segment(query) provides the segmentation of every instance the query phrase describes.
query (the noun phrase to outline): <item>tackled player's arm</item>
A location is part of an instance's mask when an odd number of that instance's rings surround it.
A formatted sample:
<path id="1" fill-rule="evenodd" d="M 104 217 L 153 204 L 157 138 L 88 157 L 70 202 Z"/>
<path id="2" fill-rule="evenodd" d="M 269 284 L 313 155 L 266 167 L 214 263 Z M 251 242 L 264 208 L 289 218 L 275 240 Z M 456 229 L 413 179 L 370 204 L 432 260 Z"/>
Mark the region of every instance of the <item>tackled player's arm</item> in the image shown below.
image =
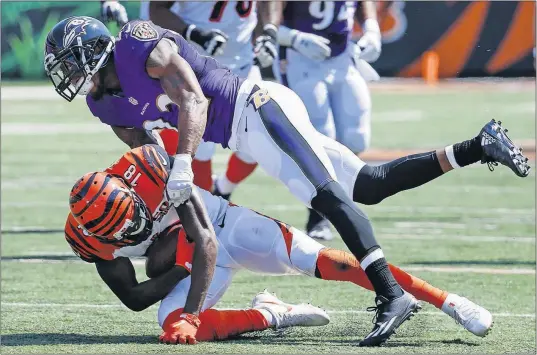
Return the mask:
<path id="1" fill-rule="evenodd" d="M 179 117 L 178 122 L 179 142 L 177 150 L 177 154 L 187 154 L 194 156 L 203 134 L 207 123 L 208 100 L 204 96 L 198 81 L 191 67 L 178 53 L 178 48 L 176 44 L 170 40 L 164 38 L 157 45 L 151 53 L 146 63 L 146 69 L 149 76 L 160 81 L 162 88 L 172 102 L 179 106 Z"/>
<path id="2" fill-rule="evenodd" d="M 203 304 L 210 284 L 213 276 L 216 263 L 217 251 L 216 235 L 211 222 L 207 213 L 202 199 L 197 189 L 194 189 L 189 200 L 185 203 L 176 208 L 180 219 L 187 235 L 194 243 L 194 249 L 191 272 L 191 284 L 183 312 L 198 315 L 200 312 Z"/>
<path id="3" fill-rule="evenodd" d="M 159 144 L 158 133 L 153 131 L 149 131 L 139 128 L 131 127 L 111 126 L 112 130 L 116 135 L 119 138 L 132 149 L 142 146 L 146 144 Z"/>
<path id="4" fill-rule="evenodd" d="M 172 11 L 171 12 L 171 8 L 175 3 L 177 1 L 149 1 L 149 17 L 152 22 L 164 28 L 172 30 L 179 33 L 183 33 L 186 29 L 188 25 L 183 19 Z"/>
<path id="5" fill-rule="evenodd" d="M 134 311 L 141 311 L 162 300 L 176 285 L 180 281 L 189 275 L 188 271 L 184 268 L 180 266 L 174 266 L 160 276 L 138 283 L 133 265 L 128 258 L 121 257 L 111 260 L 99 260 L 95 262 L 98 273 L 102 279 L 125 306 Z"/>

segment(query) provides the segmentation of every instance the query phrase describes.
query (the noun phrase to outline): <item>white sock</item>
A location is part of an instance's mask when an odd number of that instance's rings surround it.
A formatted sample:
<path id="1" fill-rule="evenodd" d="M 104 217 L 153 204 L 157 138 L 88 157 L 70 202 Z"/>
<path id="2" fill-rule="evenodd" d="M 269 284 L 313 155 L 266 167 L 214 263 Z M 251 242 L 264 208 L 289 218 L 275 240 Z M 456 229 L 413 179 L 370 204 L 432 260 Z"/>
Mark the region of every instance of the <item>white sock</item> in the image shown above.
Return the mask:
<path id="1" fill-rule="evenodd" d="M 268 324 L 272 327 L 276 325 L 275 323 L 275 319 L 271 312 L 270 312 L 266 309 L 260 308 L 256 308 L 256 310 L 260 312 L 265 318 L 266 319 Z"/>
<path id="2" fill-rule="evenodd" d="M 233 192 L 237 185 L 237 184 L 230 182 L 224 173 L 218 177 L 216 181 L 216 185 L 218 189 L 221 193 L 225 195 L 230 194 Z"/>
<path id="3" fill-rule="evenodd" d="M 372 263 L 379 259 L 384 258 L 384 256 L 383 252 L 381 248 L 377 248 L 379 249 L 376 249 L 361 260 L 360 263 L 361 268 L 365 271 Z"/>
<path id="4" fill-rule="evenodd" d="M 441 308 L 442 311 L 447 314 L 451 316 L 453 315 L 455 307 L 459 304 L 460 300 L 460 296 L 453 294 L 450 293 L 446 298 Z"/>
<path id="5" fill-rule="evenodd" d="M 455 158 L 453 149 L 453 145 L 448 145 L 450 146 L 445 147 L 445 152 L 448 160 L 453 169 L 461 168 L 457 162 Z"/>

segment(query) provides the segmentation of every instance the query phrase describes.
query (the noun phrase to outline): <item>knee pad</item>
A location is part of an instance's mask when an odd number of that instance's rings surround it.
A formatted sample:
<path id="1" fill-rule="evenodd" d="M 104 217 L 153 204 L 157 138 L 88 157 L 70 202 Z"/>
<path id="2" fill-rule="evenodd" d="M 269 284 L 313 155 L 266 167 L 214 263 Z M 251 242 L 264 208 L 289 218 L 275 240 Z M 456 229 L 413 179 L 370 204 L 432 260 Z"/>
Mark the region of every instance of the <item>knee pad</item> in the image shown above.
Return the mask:
<path id="1" fill-rule="evenodd" d="M 373 228 L 368 218 L 345 193 L 342 187 L 337 182 L 333 181 L 327 184 L 323 187 L 318 189 L 317 194 L 312 200 L 311 204 L 313 208 L 330 220 L 330 221 L 338 231 L 342 238 L 354 255 L 358 258 L 365 256 L 370 249 L 378 246 L 374 236 Z"/>
<path id="2" fill-rule="evenodd" d="M 373 167 L 369 165 L 365 165 L 360 171 L 357 176 L 353 192 L 353 198 L 355 202 L 367 205 L 372 205 L 380 203 L 386 196 L 385 187 L 383 182 L 384 176 L 378 167 Z"/>
<path id="3" fill-rule="evenodd" d="M 339 208 L 341 204 L 345 202 L 352 203 L 339 183 L 335 181 L 331 181 L 319 188 L 318 187 L 316 196 L 312 199 L 311 204 L 312 208 L 314 209 L 322 215 L 326 217 L 330 212 L 334 211 Z"/>

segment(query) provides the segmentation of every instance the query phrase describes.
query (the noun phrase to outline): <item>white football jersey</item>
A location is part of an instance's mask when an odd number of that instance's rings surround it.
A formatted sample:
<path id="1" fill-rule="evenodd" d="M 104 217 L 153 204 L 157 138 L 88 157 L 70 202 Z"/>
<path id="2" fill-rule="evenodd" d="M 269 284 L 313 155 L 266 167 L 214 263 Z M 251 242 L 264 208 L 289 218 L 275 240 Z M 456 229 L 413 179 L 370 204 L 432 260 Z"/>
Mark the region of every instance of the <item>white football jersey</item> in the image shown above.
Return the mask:
<path id="1" fill-rule="evenodd" d="M 215 57 L 220 63 L 227 66 L 232 70 L 237 70 L 246 65 L 252 64 L 254 56 L 253 53 L 252 34 L 257 24 L 257 20 L 256 1 L 178 1 L 172 6 L 171 10 L 183 19 L 186 23 L 195 25 L 201 29 L 219 29 L 229 37 L 226 46 L 222 55 Z M 144 0 L 141 4 L 140 17 L 143 19 L 149 19 L 149 2 Z M 200 46 L 193 44 L 202 54 L 204 51 Z"/>

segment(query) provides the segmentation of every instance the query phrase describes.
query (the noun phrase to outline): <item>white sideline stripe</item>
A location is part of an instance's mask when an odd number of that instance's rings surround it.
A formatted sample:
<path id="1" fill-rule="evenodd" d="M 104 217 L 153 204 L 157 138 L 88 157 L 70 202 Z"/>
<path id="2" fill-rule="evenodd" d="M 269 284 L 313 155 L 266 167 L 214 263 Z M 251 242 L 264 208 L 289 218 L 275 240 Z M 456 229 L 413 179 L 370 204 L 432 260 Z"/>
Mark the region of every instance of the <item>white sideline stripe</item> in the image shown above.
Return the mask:
<path id="1" fill-rule="evenodd" d="M 493 268 L 467 267 L 457 267 L 417 266 L 407 266 L 403 265 L 399 267 L 406 271 L 410 272 L 421 271 L 426 272 L 449 273 L 467 273 L 484 274 L 507 275 L 535 275 L 536 273 L 535 269 L 513 268 L 509 269 Z M 53 264 L 76 263 L 84 263 L 83 261 L 78 259 L 66 260 L 40 259 L 36 254 L 36 258 L 28 259 L 16 259 L 2 260 L 3 263 L 13 262 L 35 264 Z M 301 276 L 303 275 L 296 273 L 298 274 L 259 274 L 268 277 L 278 277 Z M 130 259 L 133 265 L 145 265 L 145 259 L 141 258 L 134 259 Z"/>
<path id="2" fill-rule="evenodd" d="M 433 241 L 440 241 L 453 240 L 478 243 L 489 242 L 493 243 L 497 242 L 530 243 L 536 243 L 536 239 L 534 237 L 512 236 L 483 236 L 461 235 L 451 235 L 433 230 L 431 231 L 420 229 L 411 231 L 416 234 L 409 235 L 403 234 L 398 234 L 401 230 L 391 229 L 379 229 L 378 235 L 380 239 L 389 240 L 410 240 Z M 36 231 L 36 233 L 50 229 L 50 228 L 39 226 L 30 227 L 24 226 L 15 226 L 10 228 L 2 229 L 3 233 L 15 232 Z"/>
<path id="3" fill-rule="evenodd" d="M 425 113 L 421 110 L 394 110 L 380 111 L 376 110 L 372 112 L 372 120 L 380 122 L 397 122 L 420 121 L 424 119 Z"/>
<path id="4" fill-rule="evenodd" d="M 107 125 L 95 122 L 96 123 L 89 123 L 85 124 L 81 123 L 74 123 L 70 124 L 62 123 L 4 123 L 0 127 L 2 137 L 9 135 L 11 136 L 55 135 L 67 133 L 77 133 L 84 132 L 84 134 L 111 132 L 110 128 Z"/>
<path id="5" fill-rule="evenodd" d="M 107 309 L 113 308 L 129 310 L 128 308 L 122 304 L 75 304 L 53 303 L 35 303 L 13 302 L 2 302 L 0 306 L 28 308 L 34 307 L 53 308 L 57 307 L 86 308 L 100 308 Z M 535 318 L 536 315 L 531 313 L 491 313 L 495 317 L 531 318 Z M 327 313 L 334 314 L 371 314 L 371 312 L 356 310 L 327 310 Z M 430 315 L 434 316 L 445 315 L 443 312 L 435 311 L 420 311 L 418 315 Z M 229 310 L 238 309 L 240 308 L 232 308 L 227 307 L 223 308 L 215 308 L 218 309 Z M 154 305 L 149 308 L 155 308 L 158 306 Z"/>
<path id="6" fill-rule="evenodd" d="M 383 239 L 392 240 L 411 240 L 434 241 L 442 241 L 453 240 L 471 242 L 481 243 L 486 242 L 500 242 L 529 243 L 535 243 L 536 239 L 533 237 L 519 237 L 497 236 L 482 236 L 460 235 L 439 234 L 429 235 L 404 235 L 384 233 L 381 231 L 379 231 L 379 238 Z"/>
<path id="7" fill-rule="evenodd" d="M 1 91 L 2 89 L 1 100 L 3 101 L 7 100 L 16 101 L 24 101 L 28 102 L 28 98 L 31 97 L 32 101 L 41 100 L 51 101 L 56 100 L 64 100 L 55 91 L 52 85 L 40 85 L 38 86 L 2 86 Z M 82 100 L 86 98 L 83 96 L 77 95 L 74 100 Z"/>
<path id="8" fill-rule="evenodd" d="M 401 212 L 415 214 L 422 213 L 437 214 L 453 213 L 476 214 L 489 214 L 512 215 L 526 215 L 529 217 L 535 217 L 535 209 L 519 209 L 497 208 L 485 208 L 461 206 L 460 207 L 454 206 L 439 207 L 437 206 L 418 206 L 414 207 L 408 206 L 403 206 L 376 205 L 372 206 L 365 206 L 366 211 L 385 212 L 390 212 L 394 213 Z M 65 207 L 65 202 L 56 201 L 54 202 L 34 201 L 24 202 L 6 202 L 4 198 L 1 202 L 2 208 L 9 207 L 17 207 L 21 208 L 30 207 L 40 207 L 61 208 Z M 280 204 L 252 205 L 244 206 L 252 209 L 262 211 L 306 211 L 303 205 L 291 203 L 287 205 Z M 75 179 L 71 181 L 77 181 Z"/>
<path id="9" fill-rule="evenodd" d="M 418 266 L 402 266 L 401 268 L 406 271 L 412 272 L 419 271 L 431 272 L 452 273 L 472 273 L 485 274 L 508 275 L 535 275 L 536 272 L 535 269 L 531 269 L 515 268 L 511 269 L 489 268 L 458 267 L 440 267 Z"/>

